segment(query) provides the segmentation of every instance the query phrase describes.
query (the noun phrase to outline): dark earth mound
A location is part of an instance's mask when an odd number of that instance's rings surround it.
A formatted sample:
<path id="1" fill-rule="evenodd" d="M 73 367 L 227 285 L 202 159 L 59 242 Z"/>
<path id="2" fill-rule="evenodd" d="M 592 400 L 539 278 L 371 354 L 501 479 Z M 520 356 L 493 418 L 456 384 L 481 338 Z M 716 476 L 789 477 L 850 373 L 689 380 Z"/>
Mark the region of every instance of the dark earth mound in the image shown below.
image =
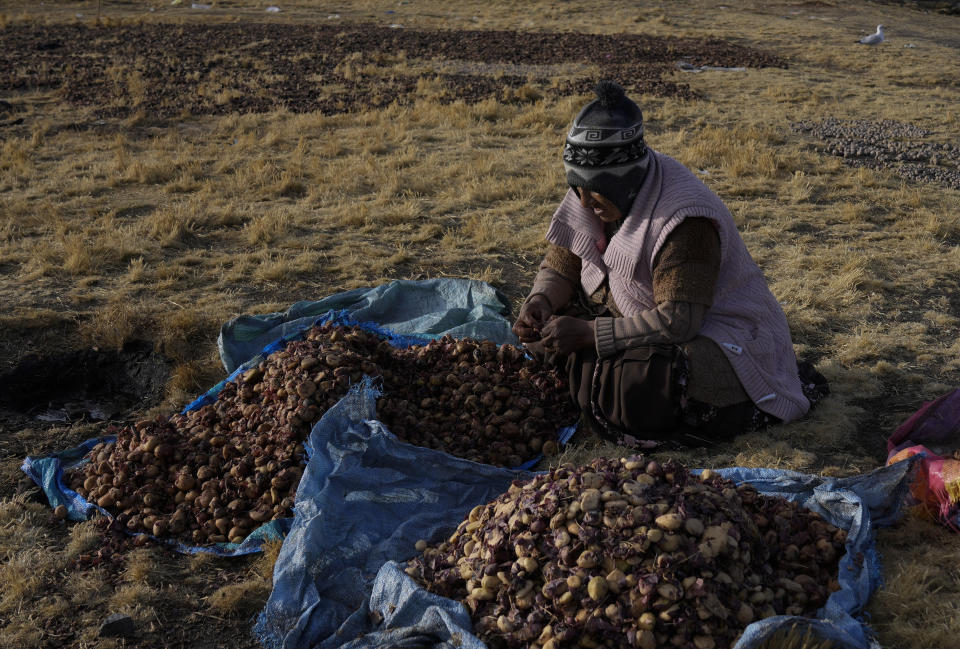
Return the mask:
<path id="1" fill-rule="evenodd" d="M 600 70 L 603 77 L 618 80 L 632 91 L 663 96 L 693 97 L 690 87 L 666 79 L 680 60 L 695 66 L 742 67 L 786 67 L 784 60 L 775 55 L 717 39 L 659 38 L 645 35 L 396 29 L 369 24 L 311 25 L 263 24 L 204 24 L 184 25 L 144 24 L 136 26 L 24 25 L 5 27 L 0 55 L 0 93 L 53 88 L 74 105 L 95 107 L 99 117 L 122 117 L 140 112 L 153 119 L 185 115 L 268 112 L 282 107 L 294 112 L 319 111 L 330 114 L 414 101 L 424 77 L 438 81 L 441 100 L 474 102 L 490 97 L 508 101 L 517 96 L 513 91 L 533 83 L 541 94 L 558 95 L 589 91 L 597 78 L 584 76 L 584 65 Z M 484 63 L 455 72 L 431 71 L 431 65 L 447 61 Z M 489 64 L 530 67 L 506 75 Z M 344 67 L 343 60 L 353 55 L 359 65 Z M 536 71 L 535 66 L 550 66 L 550 72 Z M 394 66 L 398 60 L 417 65 Z"/>

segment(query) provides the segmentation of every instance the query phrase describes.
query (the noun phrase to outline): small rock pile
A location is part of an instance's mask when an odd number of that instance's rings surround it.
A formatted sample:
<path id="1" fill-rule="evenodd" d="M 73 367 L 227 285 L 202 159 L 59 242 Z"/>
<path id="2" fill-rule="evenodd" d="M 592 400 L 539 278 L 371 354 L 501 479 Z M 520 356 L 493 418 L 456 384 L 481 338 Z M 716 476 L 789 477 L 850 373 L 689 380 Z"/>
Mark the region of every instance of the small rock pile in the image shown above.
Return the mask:
<path id="1" fill-rule="evenodd" d="M 267 521 L 290 516 L 305 461 L 304 441 L 314 423 L 365 375 L 379 379 L 384 393 L 377 406 L 382 420 L 402 440 L 489 464 L 515 466 L 539 452 L 556 450 L 556 431 L 576 420 L 563 379 L 514 346 L 449 337 L 401 350 L 375 334 L 356 328 L 325 324 L 311 329 L 303 340 L 295 341 L 223 386 L 213 402 L 187 412 L 147 419 L 122 427 L 110 426 L 105 432 L 117 441 L 96 445 L 89 454 L 90 462 L 67 478 L 72 489 L 113 514 L 131 532 L 174 537 L 189 543 L 241 542 L 254 529 Z"/>
<path id="2" fill-rule="evenodd" d="M 674 460 L 662 464 L 637 456 L 623 459 L 600 458 L 583 467 L 564 465 L 527 482 L 515 482 L 507 492 L 489 504 L 477 506 L 446 541 L 434 546 L 418 541 L 419 555 L 408 563 L 407 573 L 431 591 L 463 602 L 470 611 L 476 634 L 493 649 L 637 648 L 678 647 L 702 649 L 730 648 L 749 622 L 779 614 L 813 616 L 836 587 L 837 565 L 847 534 L 809 511 L 783 499 L 763 496 L 750 486 L 737 486 L 706 469 L 698 479 Z"/>
<path id="3" fill-rule="evenodd" d="M 841 157 L 850 165 L 893 170 L 902 178 L 916 182 L 934 182 L 960 190 L 960 144 L 928 142 L 931 132 L 911 124 L 890 120 L 873 121 L 865 120 L 845 120 L 830 118 L 818 123 L 808 121 L 791 123 L 792 130 L 808 134 L 825 143 L 818 149 L 822 152 Z"/>

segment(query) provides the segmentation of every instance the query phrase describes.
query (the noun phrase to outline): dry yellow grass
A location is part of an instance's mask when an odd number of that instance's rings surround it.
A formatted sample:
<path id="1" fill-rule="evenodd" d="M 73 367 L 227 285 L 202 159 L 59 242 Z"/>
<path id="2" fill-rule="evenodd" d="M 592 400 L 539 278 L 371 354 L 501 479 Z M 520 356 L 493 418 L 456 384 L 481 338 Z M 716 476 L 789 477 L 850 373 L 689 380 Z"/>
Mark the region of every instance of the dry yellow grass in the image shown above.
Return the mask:
<path id="1" fill-rule="evenodd" d="M 463 64 L 373 53 L 345 58 L 340 70 L 372 84 L 391 75 L 419 75 L 416 104 L 338 115 L 276 113 L 179 118 L 156 124 L 145 110 L 83 131 L 67 127 L 94 121 L 87 110 L 60 105 L 55 93 L 38 91 L 5 98 L 18 104 L 24 123 L 0 130 L 0 298 L 8 306 L 0 316 L 0 364 L 4 370 L 28 351 L 89 344 L 115 348 L 134 338 L 148 338 L 177 363 L 161 410 L 178 407 L 222 377 L 214 348 L 218 325 L 235 314 L 279 310 L 294 302 L 393 279 L 462 276 L 493 282 L 517 306 L 545 249 L 544 228 L 564 188 L 559 156 L 564 131 L 586 97 L 550 98 L 533 85 L 518 89 L 512 102 L 442 103 L 434 72 Z M 157 3 L 104 3 L 103 23 L 260 20 L 316 23 L 324 20 L 394 22 L 413 27 L 640 33 L 665 36 L 720 37 L 786 56 L 790 68 L 672 74 L 700 94 L 699 101 L 640 96 L 650 144 L 691 167 L 724 199 L 790 321 L 798 353 L 816 360 L 834 394 L 807 419 L 763 435 L 742 435 L 727 445 L 675 454 L 697 466 L 767 466 L 838 475 L 867 471 L 883 463 L 885 437 L 922 403 L 960 384 L 960 191 L 903 182 L 891 173 L 852 168 L 819 152 L 789 128 L 791 122 L 832 118 L 910 121 L 949 141 L 960 129 L 959 19 L 926 15 L 893 5 L 871 5 L 869 22 L 845 3 L 678 3 L 513 3 L 470 0 L 452 5 L 359 0 L 348 4 L 294 0 L 269 17 L 260 3 L 218 2 L 208 13 Z M 0 645 L 44 646 L 46 620 L 62 615 L 67 605 L 79 610 L 80 643 L 93 646 L 99 620 L 114 607 L 131 613 L 153 645 L 170 636 L 161 621 L 171 600 L 181 602 L 176 614 L 237 630 L 266 597 L 275 549 L 255 563 L 138 552 L 117 582 L 101 571 L 68 573 L 65 567 L 97 540 L 90 523 L 66 529 L 49 521 L 47 508 L 12 492 L 18 465 L 25 454 L 47 452 L 91 435 L 92 430 L 24 431 L 0 448 L 0 579 Z M 923 521 L 911 520 L 879 535 L 888 583 L 870 605 L 871 622 L 884 648 L 951 646 L 960 631 L 955 535 Z M 5 2 L 0 23 L 93 21 L 95 2 Z M 110 81 L 138 102 L 147 96 L 140 60 L 107 70 Z M 626 451 L 584 437 L 562 457 L 575 462 Z M 213 68 L 199 89 L 222 106 L 236 95 Z M 860 49 L 849 44 L 879 22 L 890 26 L 884 47 Z M 554 66 L 547 74 L 556 81 L 583 72 L 583 66 Z"/>

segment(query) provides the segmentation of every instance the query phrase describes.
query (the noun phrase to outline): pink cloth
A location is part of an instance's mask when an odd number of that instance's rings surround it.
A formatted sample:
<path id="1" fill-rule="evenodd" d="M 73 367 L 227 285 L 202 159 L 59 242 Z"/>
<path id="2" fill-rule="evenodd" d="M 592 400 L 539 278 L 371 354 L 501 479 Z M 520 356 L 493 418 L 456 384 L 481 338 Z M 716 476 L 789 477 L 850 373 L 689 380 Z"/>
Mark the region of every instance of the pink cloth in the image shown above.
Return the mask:
<path id="1" fill-rule="evenodd" d="M 651 150 L 651 161 L 647 177 L 619 231 L 606 243 L 601 222 L 590 209 L 582 207 L 572 188 L 555 212 L 546 236 L 547 240 L 570 250 L 582 260 L 581 283 L 586 294 L 591 295 L 607 277 L 613 299 L 624 317 L 632 317 L 657 307 L 653 296 L 653 261 L 671 231 L 686 217 L 710 218 L 717 228 L 721 244 L 721 264 L 713 302 L 705 317 L 700 334 L 712 339 L 723 349 L 748 395 L 759 408 L 787 422 L 806 413 L 810 406 L 801 389 L 796 360 L 785 315 L 767 285 L 762 273 L 750 256 L 724 203 L 684 166 L 667 156 Z"/>
<path id="2" fill-rule="evenodd" d="M 946 446 L 950 451 L 960 449 L 960 387 L 930 402 L 925 402 L 921 408 L 895 430 L 887 440 L 888 453 L 892 454 L 904 446 L 918 443 L 933 446 Z"/>

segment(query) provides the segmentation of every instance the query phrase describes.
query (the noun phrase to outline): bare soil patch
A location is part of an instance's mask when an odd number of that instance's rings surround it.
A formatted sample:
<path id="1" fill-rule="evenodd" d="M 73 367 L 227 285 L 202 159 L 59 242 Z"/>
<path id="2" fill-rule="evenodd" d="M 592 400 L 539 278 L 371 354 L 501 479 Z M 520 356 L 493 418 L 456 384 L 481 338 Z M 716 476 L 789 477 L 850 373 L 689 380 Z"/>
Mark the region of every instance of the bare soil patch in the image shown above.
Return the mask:
<path id="1" fill-rule="evenodd" d="M 125 416 L 132 410 L 144 409 L 156 405 L 162 400 L 165 387 L 170 377 L 170 368 L 167 360 L 155 352 L 153 344 L 145 341 L 132 341 L 119 350 L 82 349 L 41 356 L 29 355 L 10 371 L 0 376 L 0 420 L 8 433 L 29 426 L 105 421 Z"/>

